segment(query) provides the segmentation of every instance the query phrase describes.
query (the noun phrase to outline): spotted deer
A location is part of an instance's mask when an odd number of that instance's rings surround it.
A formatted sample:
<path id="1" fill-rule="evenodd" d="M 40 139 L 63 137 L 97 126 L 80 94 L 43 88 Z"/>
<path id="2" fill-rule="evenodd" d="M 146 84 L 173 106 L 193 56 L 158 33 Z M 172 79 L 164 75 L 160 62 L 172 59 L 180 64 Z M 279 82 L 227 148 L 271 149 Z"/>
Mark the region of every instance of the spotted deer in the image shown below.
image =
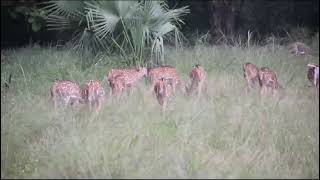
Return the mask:
<path id="1" fill-rule="evenodd" d="M 295 42 L 295 43 L 290 44 L 288 48 L 290 53 L 295 55 L 298 56 L 306 55 L 310 54 L 311 49 L 306 45 L 303 43 L 299 42 Z"/>
<path id="2" fill-rule="evenodd" d="M 111 79 L 110 78 L 109 84 L 111 88 L 111 93 L 112 93 L 111 95 L 113 96 L 120 97 L 120 96 L 123 92 L 125 88 L 126 84 L 125 83 L 125 79 L 123 75 L 119 74 L 117 75 Z"/>
<path id="3" fill-rule="evenodd" d="M 270 89 L 272 94 L 273 95 L 274 95 L 278 94 L 278 90 L 281 88 L 282 88 L 280 84 L 278 82 L 276 74 L 270 69 L 266 67 L 262 67 L 259 71 L 259 83 L 261 87 L 260 92 L 261 95 L 265 95 L 270 93 Z"/>
<path id="4" fill-rule="evenodd" d="M 202 66 L 198 64 L 196 64 L 193 68 L 189 74 L 189 77 L 191 81 L 191 83 L 188 88 L 188 86 L 186 86 L 186 91 L 187 95 L 190 95 L 196 92 L 198 96 L 207 88 L 207 76 L 206 72 Z"/>
<path id="5" fill-rule="evenodd" d="M 79 105 L 82 101 L 81 93 L 81 89 L 79 85 L 77 83 L 70 81 L 66 81 L 60 80 L 60 81 L 53 82 L 55 83 L 50 87 L 51 96 L 55 109 L 57 109 L 58 105 L 58 104 L 62 104 L 65 106 L 69 105 L 74 106 Z"/>
<path id="6" fill-rule="evenodd" d="M 113 79 L 117 76 L 121 75 L 123 78 L 125 85 L 124 87 L 130 89 L 130 94 L 132 94 L 132 90 L 136 85 L 139 80 L 147 75 L 147 69 L 144 67 L 137 67 L 139 68 L 123 69 L 111 69 L 111 70 L 108 74 L 107 80 L 108 80 L 110 85 L 112 85 Z"/>
<path id="7" fill-rule="evenodd" d="M 253 64 L 248 62 L 243 65 L 244 75 L 244 77 L 246 81 L 246 93 L 248 93 L 250 89 L 254 87 L 257 84 L 259 84 L 259 68 Z"/>
<path id="8" fill-rule="evenodd" d="M 308 70 L 307 77 L 314 87 L 316 91 L 316 95 L 320 96 L 319 95 L 319 66 L 315 64 L 311 63 L 309 63 L 307 64 Z"/>
<path id="9" fill-rule="evenodd" d="M 152 68 L 148 70 L 148 78 L 149 76 L 152 84 L 151 88 L 152 86 L 153 88 L 158 81 L 158 80 L 162 78 L 167 79 L 171 79 L 172 83 L 173 93 L 174 95 L 176 91 L 176 87 L 179 85 L 181 85 L 181 80 L 177 70 L 174 67 L 170 66 L 161 66 L 159 67 Z"/>
<path id="10" fill-rule="evenodd" d="M 158 102 L 162 107 L 163 112 L 166 109 L 169 98 L 171 96 L 172 92 L 173 79 L 166 79 L 162 77 L 156 81 L 154 86 L 153 89 L 157 99 Z"/>
<path id="11" fill-rule="evenodd" d="M 85 103 L 88 103 L 90 110 L 95 109 L 96 112 L 99 112 L 101 108 L 102 103 L 104 102 L 106 93 L 100 81 L 95 80 L 91 80 L 87 82 L 86 82 L 82 90 L 82 97 Z"/>

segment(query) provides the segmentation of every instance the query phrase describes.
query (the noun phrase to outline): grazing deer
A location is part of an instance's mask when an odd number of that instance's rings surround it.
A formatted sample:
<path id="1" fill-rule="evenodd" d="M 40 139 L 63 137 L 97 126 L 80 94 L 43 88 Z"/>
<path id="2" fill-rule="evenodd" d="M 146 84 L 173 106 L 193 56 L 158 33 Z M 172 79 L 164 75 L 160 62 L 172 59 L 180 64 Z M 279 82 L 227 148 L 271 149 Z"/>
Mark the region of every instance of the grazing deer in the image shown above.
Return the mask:
<path id="1" fill-rule="evenodd" d="M 307 64 L 308 70 L 307 76 L 309 80 L 312 84 L 314 87 L 316 91 L 316 95 L 320 96 L 319 95 L 319 66 L 316 65 L 312 63 L 308 63 L 310 64 Z"/>
<path id="2" fill-rule="evenodd" d="M 172 81 L 173 92 L 175 95 L 176 87 L 180 84 L 181 86 L 181 80 L 179 76 L 178 72 L 174 67 L 170 66 L 162 66 L 150 69 L 149 68 L 148 75 L 150 77 L 152 85 L 151 87 L 153 88 L 158 81 L 158 80 L 162 78 L 167 79 L 171 79 Z"/>
<path id="3" fill-rule="evenodd" d="M 198 98 L 202 92 L 207 88 L 207 76 L 206 72 L 202 66 L 198 64 L 196 64 L 193 68 L 189 74 L 189 77 L 191 81 L 190 87 L 186 86 L 186 91 L 187 95 L 190 95 L 194 93 L 194 92 L 198 92 L 197 93 Z"/>
<path id="4" fill-rule="evenodd" d="M 51 98 L 53 101 L 55 109 L 57 109 L 58 105 L 58 103 L 61 104 L 61 102 L 64 106 L 69 105 L 73 106 L 77 105 L 82 102 L 81 90 L 80 86 L 76 83 L 71 81 L 64 81 L 60 80 L 62 81 L 57 81 L 52 85 L 50 89 L 51 93 Z"/>
<path id="5" fill-rule="evenodd" d="M 157 99 L 158 103 L 162 106 L 162 109 L 164 112 L 167 106 L 168 100 L 172 93 L 172 86 L 174 81 L 171 79 L 170 79 L 161 78 L 156 81 L 153 89 Z M 171 87 L 171 88 L 169 87 L 170 85 Z"/>
<path id="6" fill-rule="evenodd" d="M 295 43 L 290 44 L 288 48 L 290 53 L 296 55 L 296 56 L 307 55 L 309 54 L 311 50 L 308 46 L 303 43 L 299 42 L 295 42 Z"/>
<path id="7" fill-rule="evenodd" d="M 254 87 L 254 85 L 259 83 L 259 68 L 253 64 L 251 63 L 245 63 L 243 66 L 244 73 L 244 77 L 246 81 L 246 93 L 248 93 L 250 89 Z"/>
<path id="8" fill-rule="evenodd" d="M 89 104 L 90 112 L 94 107 L 97 113 L 98 112 L 99 112 L 101 108 L 101 106 L 105 99 L 105 91 L 100 82 L 95 80 L 91 80 L 86 83 L 85 84 L 82 90 L 82 97 L 84 101 L 84 102 Z"/>
<path id="9" fill-rule="evenodd" d="M 261 87 L 260 94 L 262 95 L 269 94 L 270 90 L 272 91 L 272 95 L 274 95 L 278 94 L 278 92 L 279 88 L 283 88 L 279 85 L 276 74 L 270 69 L 266 67 L 262 67 L 259 71 L 259 82 Z"/>
<path id="10" fill-rule="evenodd" d="M 109 84 L 111 83 L 112 85 L 113 80 L 116 76 L 121 75 L 123 78 L 125 83 L 125 87 L 131 88 L 130 89 L 130 94 L 132 94 L 132 90 L 136 85 L 139 80 L 147 75 L 147 69 L 144 67 L 137 67 L 139 68 L 127 69 L 111 69 L 111 71 L 109 73 L 107 78 L 109 82 Z"/>

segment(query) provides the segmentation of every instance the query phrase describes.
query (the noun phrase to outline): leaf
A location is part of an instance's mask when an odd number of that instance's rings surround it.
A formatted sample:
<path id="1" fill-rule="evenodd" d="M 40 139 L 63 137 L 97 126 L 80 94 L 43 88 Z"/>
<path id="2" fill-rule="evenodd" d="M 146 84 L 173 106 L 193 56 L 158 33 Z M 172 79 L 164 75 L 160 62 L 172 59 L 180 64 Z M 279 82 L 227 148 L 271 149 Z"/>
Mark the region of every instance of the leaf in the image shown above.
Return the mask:
<path id="1" fill-rule="evenodd" d="M 100 38 L 103 38 L 109 34 L 114 32 L 121 19 L 125 22 L 132 18 L 134 16 L 132 16 L 135 12 L 139 5 L 140 4 L 135 1 L 95 1 L 91 2 L 86 2 L 87 7 L 85 8 L 88 13 L 88 17 L 89 23 L 96 33 Z M 121 28 L 124 30 L 124 27 Z"/>
<path id="2" fill-rule="evenodd" d="M 41 4 L 47 5 L 39 10 L 42 10 L 49 14 L 54 15 L 58 15 L 66 17 L 73 16 L 85 16 L 84 11 L 84 9 L 85 5 L 83 1 L 67 0 L 69 1 L 64 0 L 56 1 L 52 0 Z"/>
<path id="3" fill-rule="evenodd" d="M 34 22 L 35 19 L 33 17 L 29 17 L 28 20 L 29 24 L 30 23 Z"/>
<path id="4" fill-rule="evenodd" d="M 44 17 L 46 13 L 44 10 L 39 10 L 39 13 L 41 17 Z"/>
<path id="5" fill-rule="evenodd" d="M 42 24 L 36 22 L 32 23 L 32 30 L 35 32 L 39 31 L 41 29 L 41 25 Z"/>

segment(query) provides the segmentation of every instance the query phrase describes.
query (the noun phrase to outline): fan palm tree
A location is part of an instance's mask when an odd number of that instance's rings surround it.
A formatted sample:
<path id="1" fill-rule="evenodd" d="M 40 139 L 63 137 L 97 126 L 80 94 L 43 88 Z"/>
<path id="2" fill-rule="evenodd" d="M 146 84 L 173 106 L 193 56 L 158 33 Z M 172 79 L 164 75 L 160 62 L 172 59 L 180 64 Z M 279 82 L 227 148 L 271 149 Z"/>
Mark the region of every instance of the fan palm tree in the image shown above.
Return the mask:
<path id="1" fill-rule="evenodd" d="M 142 64 L 146 47 L 150 49 L 151 59 L 155 58 L 155 63 L 164 63 L 164 40 L 175 40 L 176 46 L 180 44 L 182 35 L 179 29 L 179 24 L 183 22 L 180 17 L 190 12 L 187 7 L 175 9 L 169 9 L 164 1 L 100 1 L 96 0 L 80 1 L 52 1 L 46 2 L 44 9 L 47 13 L 47 26 L 49 30 L 71 30 L 74 34 L 70 42 L 74 45 L 73 47 L 77 50 L 83 51 L 85 49 L 90 49 L 94 51 L 103 50 L 117 50 L 126 56 L 133 55 L 134 63 Z"/>

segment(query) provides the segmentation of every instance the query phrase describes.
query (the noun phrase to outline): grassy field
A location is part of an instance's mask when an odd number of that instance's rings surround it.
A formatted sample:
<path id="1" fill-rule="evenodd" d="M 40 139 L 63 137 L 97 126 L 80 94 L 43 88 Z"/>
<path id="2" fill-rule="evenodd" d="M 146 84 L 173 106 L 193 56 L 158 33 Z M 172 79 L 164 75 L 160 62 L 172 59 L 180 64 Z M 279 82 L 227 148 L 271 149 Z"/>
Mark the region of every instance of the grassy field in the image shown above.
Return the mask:
<path id="1" fill-rule="evenodd" d="M 92 59 L 78 57 L 67 49 L 43 48 L 36 46 L 4 51 L 5 57 L 1 65 L 1 178 L 319 178 L 319 98 L 315 97 L 306 75 L 308 62 L 319 63 L 319 39 L 316 39 L 315 55 L 311 57 L 291 57 L 284 46 L 270 44 L 262 47 L 254 46 L 249 48 L 199 45 L 179 51 L 166 49 L 166 62 L 178 69 L 182 77 L 186 82 L 191 67 L 196 63 L 202 64 L 208 72 L 208 97 L 198 99 L 187 97 L 178 93 L 169 104 L 170 111 L 162 114 L 154 96 L 145 93 L 150 87 L 150 83 L 146 78 L 131 97 L 119 102 L 108 98 L 99 114 L 90 113 L 85 109 L 68 109 L 58 112 L 53 110 L 49 97 L 49 88 L 55 79 L 73 80 L 81 84 L 90 79 L 103 79 L 111 68 L 123 66 L 122 59 L 116 56 L 99 55 Z M 244 91 L 242 64 L 246 62 L 251 62 L 259 66 L 268 66 L 277 73 L 279 81 L 285 89 L 283 98 L 261 98 L 257 89 L 246 95 Z M 12 73 L 12 81 L 9 89 L 4 89 L 4 82 Z M 86 69 L 81 68 L 81 61 L 94 62 L 92 66 Z M 109 92 L 108 84 L 104 81 L 105 89 Z"/>

